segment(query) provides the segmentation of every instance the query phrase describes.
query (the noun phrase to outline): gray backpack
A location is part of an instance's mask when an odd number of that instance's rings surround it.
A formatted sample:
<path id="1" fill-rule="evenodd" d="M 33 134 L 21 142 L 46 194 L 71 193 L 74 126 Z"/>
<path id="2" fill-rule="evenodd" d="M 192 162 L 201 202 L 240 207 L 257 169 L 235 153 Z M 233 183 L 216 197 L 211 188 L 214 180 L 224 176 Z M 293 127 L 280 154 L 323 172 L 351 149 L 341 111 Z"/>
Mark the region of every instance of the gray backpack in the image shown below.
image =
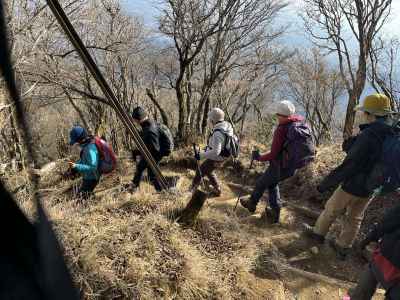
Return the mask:
<path id="1" fill-rule="evenodd" d="M 174 148 L 174 141 L 173 136 L 170 130 L 166 125 L 162 124 L 157 124 L 157 125 L 159 132 L 160 153 L 162 157 L 168 156 L 173 152 Z"/>
<path id="2" fill-rule="evenodd" d="M 225 141 L 224 145 L 220 154 L 221 157 L 227 158 L 232 156 L 234 158 L 238 158 L 240 151 L 240 143 L 239 139 L 235 134 L 231 135 L 229 134 L 225 131 L 221 129 L 216 129 L 211 133 L 213 134 L 216 132 L 220 132 L 224 135 Z"/>

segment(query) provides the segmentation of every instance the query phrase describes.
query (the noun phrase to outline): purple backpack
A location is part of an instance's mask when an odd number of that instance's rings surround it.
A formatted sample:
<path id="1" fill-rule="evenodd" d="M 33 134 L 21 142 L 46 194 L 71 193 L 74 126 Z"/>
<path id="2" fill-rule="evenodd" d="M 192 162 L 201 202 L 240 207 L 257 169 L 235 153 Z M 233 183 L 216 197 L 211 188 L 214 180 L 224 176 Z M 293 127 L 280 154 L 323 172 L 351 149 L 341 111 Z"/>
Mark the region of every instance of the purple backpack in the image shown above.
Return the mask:
<path id="1" fill-rule="evenodd" d="M 288 125 L 287 139 L 284 145 L 284 149 L 283 153 L 284 157 L 284 162 L 287 167 L 293 169 L 298 169 L 302 168 L 314 160 L 315 156 L 315 147 L 311 131 L 307 124 L 303 122 L 293 122 Z"/>

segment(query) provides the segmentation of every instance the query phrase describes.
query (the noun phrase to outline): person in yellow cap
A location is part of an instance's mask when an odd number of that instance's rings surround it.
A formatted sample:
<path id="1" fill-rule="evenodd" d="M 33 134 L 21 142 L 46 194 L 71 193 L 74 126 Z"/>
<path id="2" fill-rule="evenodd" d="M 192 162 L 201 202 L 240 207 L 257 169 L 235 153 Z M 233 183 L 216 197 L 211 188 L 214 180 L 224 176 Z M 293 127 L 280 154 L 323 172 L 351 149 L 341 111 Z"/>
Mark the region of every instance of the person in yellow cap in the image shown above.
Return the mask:
<path id="1" fill-rule="evenodd" d="M 365 212 L 372 198 L 374 190 L 367 182 L 375 165 L 379 161 L 382 151 L 382 145 L 385 138 L 391 134 L 392 126 L 392 113 L 390 99 L 382 94 L 374 94 L 366 97 L 361 105 L 357 106 L 356 109 L 361 115 L 360 133 L 356 136 L 350 138 L 343 143 L 343 150 L 348 154 L 343 162 L 324 179 L 316 189 L 322 193 L 332 189 L 336 189 L 332 196 L 327 202 L 324 210 L 313 227 L 304 223 L 304 234 L 323 244 L 331 226 L 339 216 L 345 215 L 344 222 L 342 229 L 337 239 L 329 241 L 330 246 L 333 248 L 341 259 L 345 259 L 351 248 L 360 228 Z"/>

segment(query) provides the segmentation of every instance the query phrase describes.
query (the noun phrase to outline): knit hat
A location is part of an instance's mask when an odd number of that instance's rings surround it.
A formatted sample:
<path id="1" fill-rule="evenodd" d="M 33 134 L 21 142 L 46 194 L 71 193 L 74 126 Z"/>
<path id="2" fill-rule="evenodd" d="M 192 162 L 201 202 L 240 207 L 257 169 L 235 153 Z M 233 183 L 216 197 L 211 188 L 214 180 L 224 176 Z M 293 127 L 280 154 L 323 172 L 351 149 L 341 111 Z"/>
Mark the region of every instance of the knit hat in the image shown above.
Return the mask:
<path id="1" fill-rule="evenodd" d="M 287 100 L 283 100 L 285 101 L 281 101 L 276 104 L 275 112 L 277 115 L 286 116 L 288 117 L 289 116 L 293 115 L 295 112 L 295 107 L 293 103 Z"/>
<path id="2" fill-rule="evenodd" d="M 225 115 L 224 111 L 219 108 L 213 108 L 208 114 L 208 119 L 214 123 L 221 122 L 219 121 L 224 121 Z"/>
<path id="3" fill-rule="evenodd" d="M 139 106 L 135 108 L 132 113 L 132 118 L 136 120 L 142 120 L 147 117 L 147 113 L 146 112 L 142 107 Z"/>
<path id="4" fill-rule="evenodd" d="M 364 100 L 363 104 L 358 105 L 355 110 L 360 111 L 366 112 L 376 116 L 385 116 L 394 113 L 391 109 L 391 105 L 390 100 L 386 95 L 382 94 L 374 94 L 367 96 Z"/>
<path id="5" fill-rule="evenodd" d="M 79 126 L 75 126 L 71 129 L 70 134 L 70 141 L 69 143 L 71 146 L 86 138 L 88 136 L 87 132 L 83 127 Z"/>

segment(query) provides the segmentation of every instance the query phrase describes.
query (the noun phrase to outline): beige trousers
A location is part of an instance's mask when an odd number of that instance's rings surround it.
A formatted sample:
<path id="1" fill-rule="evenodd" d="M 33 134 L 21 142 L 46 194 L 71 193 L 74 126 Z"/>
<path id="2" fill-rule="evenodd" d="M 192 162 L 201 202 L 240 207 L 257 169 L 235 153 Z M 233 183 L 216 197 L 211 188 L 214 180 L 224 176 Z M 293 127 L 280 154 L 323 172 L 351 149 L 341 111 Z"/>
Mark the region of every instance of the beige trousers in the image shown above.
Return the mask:
<path id="1" fill-rule="evenodd" d="M 324 210 L 319 217 L 314 227 L 314 233 L 324 236 L 328 233 L 331 226 L 339 216 L 346 214 L 342 227 L 342 230 L 337 240 L 337 244 L 342 247 L 347 248 L 351 247 L 359 231 L 364 215 L 365 211 L 373 198 L 363 198 L 352 195 L 346 192 L 340 187 L 339 187 L 327 202 Z"/>

